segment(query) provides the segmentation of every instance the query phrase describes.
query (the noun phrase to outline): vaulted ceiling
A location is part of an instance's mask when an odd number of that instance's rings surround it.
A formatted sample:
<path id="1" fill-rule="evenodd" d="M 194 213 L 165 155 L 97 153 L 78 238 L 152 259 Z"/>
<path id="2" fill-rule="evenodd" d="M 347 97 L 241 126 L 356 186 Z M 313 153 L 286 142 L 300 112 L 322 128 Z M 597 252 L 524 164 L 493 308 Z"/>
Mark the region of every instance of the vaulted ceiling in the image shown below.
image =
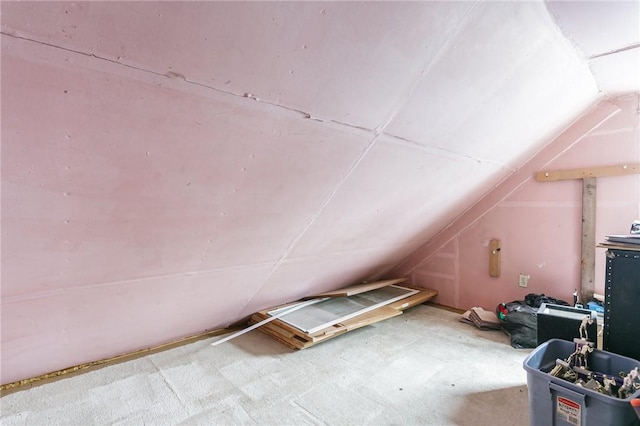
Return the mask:
<path id="1" fill-rule="evenodd" d="M 53 364 L 90 359 L 229 323 L 263 307 L 384 274 L 542 148 L 600 98 L 640 91 L 639 2 L 2 2 L 2 250 L 3 344 L 15 358 L 36 343 L 55 352 Z M 55 346 L 66 338 L 66 350 Z"/>

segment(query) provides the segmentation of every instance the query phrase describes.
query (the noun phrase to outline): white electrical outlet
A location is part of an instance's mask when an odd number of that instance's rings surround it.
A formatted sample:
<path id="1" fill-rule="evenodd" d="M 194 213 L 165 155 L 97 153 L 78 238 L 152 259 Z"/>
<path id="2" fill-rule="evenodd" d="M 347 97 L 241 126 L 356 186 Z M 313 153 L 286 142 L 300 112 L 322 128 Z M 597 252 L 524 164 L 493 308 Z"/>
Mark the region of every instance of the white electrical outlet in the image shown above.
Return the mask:
<path id="1" fill-rule="evenodd" d="M 528 275 L 519 274 L 519 284 L 517 284 L 521 287 L 527 287 L 530 276 Z"/>

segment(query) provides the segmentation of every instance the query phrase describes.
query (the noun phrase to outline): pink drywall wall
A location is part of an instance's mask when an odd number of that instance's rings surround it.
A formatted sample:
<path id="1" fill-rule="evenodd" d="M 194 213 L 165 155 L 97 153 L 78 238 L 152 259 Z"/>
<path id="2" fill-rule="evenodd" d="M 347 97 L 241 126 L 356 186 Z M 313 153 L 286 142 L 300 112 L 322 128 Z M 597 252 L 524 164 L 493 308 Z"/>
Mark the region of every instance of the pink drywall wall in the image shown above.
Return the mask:
<path id="1" fill-rule="evenodd" d="M 2 2 L 2 336 L 1 383 L 7 383 L 229 325 L 257 310 L 313 293 L 380 277 L 429 241 L 481 196 L 511 174 L 602 95 L 585 58 L 562 33 L 542 2 L 35 2 Z"/>
<path id="2" fill-rule="evenodd" d="M 409 275 L 416 286 L 437 289 L 440 293 L 434 301 L 464 310 L 477 305 L 491 310 L 500 302 L 522 299 L 528 293 L 542 293 L 571 302 L 574 290 L 580 286 L 582 181 L 536 182 L 534 176 L 535 171 L 638 163 L 640 159 L 640 96 L 629 95 L 613 100 L 603 102 L 573 125 L 541 152 L 436 236 L 393 270 L 392 275 Z M 640 175 L 599 178 L 597 188 L 596 239 L 599 243 L 608 234 L 627 234 L 632 221 L 640 217 Z M 501 240 L 501 276 L 489 277 L 489 242 L 492 238 Z M 596 249 L 596 292 L 604 293 L 604 250 Z M 519 274 L 531 275 L 528 288 L 518 287 Z"/>

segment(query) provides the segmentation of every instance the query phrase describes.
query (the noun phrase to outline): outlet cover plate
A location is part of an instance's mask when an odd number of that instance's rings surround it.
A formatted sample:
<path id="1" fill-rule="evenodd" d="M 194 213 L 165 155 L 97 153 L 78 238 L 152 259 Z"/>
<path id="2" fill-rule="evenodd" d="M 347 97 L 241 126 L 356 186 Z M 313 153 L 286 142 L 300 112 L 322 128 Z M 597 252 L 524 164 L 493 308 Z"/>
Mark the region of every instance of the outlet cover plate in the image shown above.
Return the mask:
<path id="1" fill-rule="evenodd" d="M 520 274 L 519 279 L 519 283 L 517 284 L 521 287 L 527 287 L 530 276 L 528 275 L 526 275 Z"/>

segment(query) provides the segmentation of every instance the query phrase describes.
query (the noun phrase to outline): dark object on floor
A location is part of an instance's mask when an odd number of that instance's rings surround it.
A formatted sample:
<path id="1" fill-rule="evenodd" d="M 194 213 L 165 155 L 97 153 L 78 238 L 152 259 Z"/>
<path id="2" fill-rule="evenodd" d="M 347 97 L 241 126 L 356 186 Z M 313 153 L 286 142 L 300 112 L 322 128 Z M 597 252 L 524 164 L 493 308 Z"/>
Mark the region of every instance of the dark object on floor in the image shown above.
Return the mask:
<path id="1" fill-rule="evenodd" d="M 501 303 L 497 308 L 497 315 L 501 320 L 501 328 L 510 336 L 511 342 L 511 346 L 515 348 L 533 348 L 537 346 L 537 330 L 536 315 L 537 309 L 532 307 L 521 301 L 515 301 L 508 303 Z"/>
<path id="2" fill-rule="evenodd" d="M 562 300 L 540 294 L 531 293 L 525 296 L 525 300 L 499 304 L 496 309 L 496 315 L 501 321 L 502 329 L 510 336 L 511 342 L 511 346 L 515 348 L 535 348 L 538 343 L 536 314 L 542 303 L 552 303 L 558 305 L 568 306 L 569 304 Z"/>

